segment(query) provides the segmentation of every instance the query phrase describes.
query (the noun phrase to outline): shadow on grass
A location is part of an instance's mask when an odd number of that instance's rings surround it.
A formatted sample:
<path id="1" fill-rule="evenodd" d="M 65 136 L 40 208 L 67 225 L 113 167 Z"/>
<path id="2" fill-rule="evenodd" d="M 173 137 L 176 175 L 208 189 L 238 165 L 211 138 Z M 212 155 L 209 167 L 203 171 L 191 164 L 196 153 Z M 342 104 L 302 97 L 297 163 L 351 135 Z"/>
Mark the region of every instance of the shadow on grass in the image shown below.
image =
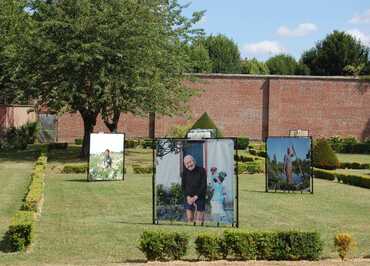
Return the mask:
<path id="1" fill-rule="evenodd" d="M 6 232 L 5 234 L 0 242 L 0 252 L 7 253 L 11 253 L 15 252 L 10 248 L 8 237 L 8 235 Z"/>
<path id="2" fill-rule="evenodd" d="M 88 181 L 86 177 L 85 179 L 71 179 L 63 180 L 67 182 L 71 182 L 86 183 L 92 183 Z"/>

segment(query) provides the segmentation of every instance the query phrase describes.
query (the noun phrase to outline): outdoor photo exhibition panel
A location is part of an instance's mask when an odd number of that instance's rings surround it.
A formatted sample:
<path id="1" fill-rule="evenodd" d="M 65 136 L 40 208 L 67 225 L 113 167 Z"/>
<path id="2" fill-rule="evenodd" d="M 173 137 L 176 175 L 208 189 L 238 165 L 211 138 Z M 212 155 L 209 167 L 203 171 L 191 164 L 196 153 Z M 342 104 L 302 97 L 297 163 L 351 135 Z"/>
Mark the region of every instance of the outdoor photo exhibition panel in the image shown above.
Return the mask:
<path id="1" fill-rule="evenodd" d="M 310 137 L 269 137 L 266 141 L 267 156 L 266 161 L 266 191 L 292 191 L 309 192 L 313 193 L 312 168 L 312 141 Z"/>
<path id="2" fill-rule="evenodd" d="M 153 223 L 159 223 L 163 221 L 189 223 L 220 225 L 226 225 L 237 226 L 238 209 L 237 206 L 237 175 L 235 174 L 234 151 L 234 139 L 204 139 L 200 140 L 182 139 L 157 139 L 154 158 L 155 172 L 153 175 Z"/>
<path id="3" fill-rule="evenodd" d="M 107 181 L 124 180 L 124 134 L 108 134 L 100 133 L 96 134 L 94 133 L 90 135 L 90 147 L 89 160 L 88 181 Z"/>

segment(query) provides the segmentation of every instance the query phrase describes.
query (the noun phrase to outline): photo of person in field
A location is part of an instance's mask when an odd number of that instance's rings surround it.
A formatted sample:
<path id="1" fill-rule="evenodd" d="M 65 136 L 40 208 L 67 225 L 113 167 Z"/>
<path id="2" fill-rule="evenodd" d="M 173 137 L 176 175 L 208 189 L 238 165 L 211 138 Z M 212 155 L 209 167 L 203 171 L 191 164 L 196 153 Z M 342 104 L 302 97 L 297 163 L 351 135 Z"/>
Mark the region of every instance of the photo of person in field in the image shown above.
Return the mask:
<path id="1" fill-rule="evenodd" d="M 123 172 L 124 150 L 124 134 L 91 134 L 90 141 L 89 171 L 88 177 L 89 181 L 108 180 L 123 180 Z"/>

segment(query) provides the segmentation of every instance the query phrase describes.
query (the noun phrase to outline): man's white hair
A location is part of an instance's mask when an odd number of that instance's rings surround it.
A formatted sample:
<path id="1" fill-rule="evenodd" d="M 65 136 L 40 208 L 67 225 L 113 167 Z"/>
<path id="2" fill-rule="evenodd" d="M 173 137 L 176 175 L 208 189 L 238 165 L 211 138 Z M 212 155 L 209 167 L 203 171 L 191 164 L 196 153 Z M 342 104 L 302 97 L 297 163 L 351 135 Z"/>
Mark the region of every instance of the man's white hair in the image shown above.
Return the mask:
<path id="1" fill-rule="evenodd" d="M 196 163 L 196 161 L 192 155 L 189 154 L 185 156 L 183 160 L 185 161 L 187 159 L 191 159 L 194 163 L 195 165 Z"/>

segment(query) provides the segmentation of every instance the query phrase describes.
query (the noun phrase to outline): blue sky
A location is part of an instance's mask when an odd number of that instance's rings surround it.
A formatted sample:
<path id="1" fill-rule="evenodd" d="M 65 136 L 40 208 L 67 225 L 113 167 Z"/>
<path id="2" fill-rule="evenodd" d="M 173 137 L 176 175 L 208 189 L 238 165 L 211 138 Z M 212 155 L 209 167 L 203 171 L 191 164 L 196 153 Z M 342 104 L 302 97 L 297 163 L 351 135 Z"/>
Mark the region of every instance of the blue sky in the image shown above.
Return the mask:
<path id="1" fill-rule="evenodd" d="M 183 13 L 189 17 L 193 11 L 206 10 L 205 16 L 197 26 L 203 28 L 207 34 L 224 34 L 235 41 L 240 49 L 242 58 L 246 57 L 250 58 L 255 57 L 260 60 L 265 60 L 271 56 L 280 53 L 292 54 L 297 60 L 304 51 L 314 46 L 317 41 L 322 39 L 335 29 L 349 32 L 368 46 L 370 46 L 370 0 L 312 0 L 308 1 L 290 0 L 259 0 L 255 1 L 243 0 L 180 0 L 180 4 L 192 3 Z"/>
<path id="2" fill-rule="evenodd" d="M 301 159 L 306 159 L 306 156 L 308 152 L 311 148 L 311 143 L 309 138 L 294 138 L 284 137 L 278 138 L 272 137 L 274 138 L 268 138 L 267 143 L 267 151 L 268 155 L 272 160 L 275 153 L 277 160 L 278 161 L 283 162 L 284 160 L 284 156 L 287 152 L 288 145 L 289 146 L 293 146 L 296 152 L 296 156 Z"/>

